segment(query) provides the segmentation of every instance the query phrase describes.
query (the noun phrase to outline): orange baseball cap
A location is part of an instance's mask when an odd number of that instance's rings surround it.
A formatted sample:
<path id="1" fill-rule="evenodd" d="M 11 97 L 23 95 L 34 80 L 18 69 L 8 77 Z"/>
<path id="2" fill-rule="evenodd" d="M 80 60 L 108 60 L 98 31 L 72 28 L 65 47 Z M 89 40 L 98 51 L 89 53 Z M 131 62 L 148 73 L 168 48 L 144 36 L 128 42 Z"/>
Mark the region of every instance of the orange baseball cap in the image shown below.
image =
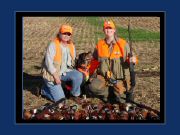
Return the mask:
<path id="1" fill-rule="evenodd" d="M 111 21 L 105 21 L 104 24 L 104 28 L 111 27 L 109 28 L 115 29 L 115 25 L 114 25 L 113 21 L 109 20 Z"/>
<path id="2" fill-rule="evenodd" d="M 59 32 L 62 33 L 67 33 L 68 32 L 72 34 L 72 27 L 68 25 L 62 25 L 60 28 Z"/>

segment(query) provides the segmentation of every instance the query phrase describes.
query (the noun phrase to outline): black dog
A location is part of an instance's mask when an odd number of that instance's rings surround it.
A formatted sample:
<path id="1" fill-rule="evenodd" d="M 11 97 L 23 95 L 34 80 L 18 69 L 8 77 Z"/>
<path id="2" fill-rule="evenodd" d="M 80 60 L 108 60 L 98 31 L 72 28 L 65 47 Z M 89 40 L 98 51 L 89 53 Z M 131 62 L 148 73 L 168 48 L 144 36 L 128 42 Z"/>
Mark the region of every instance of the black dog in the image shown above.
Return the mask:
<path id="1" fill-rule="evenodd" d="M 90 94 L 89 94 L 88 90 L 89 76 L 89 68 L 91 63 L 92 57 L 93 59 L 92 54 L 92 52 L 90 51 L 86 53 L 83 53 L 79 54 L 79 56 L 76 62 L 76 69 L 81 72 L 83 73 L 83 81 L 81 85 L 81 90 L 82 94 L 80 95 L 92 95 Z"/>

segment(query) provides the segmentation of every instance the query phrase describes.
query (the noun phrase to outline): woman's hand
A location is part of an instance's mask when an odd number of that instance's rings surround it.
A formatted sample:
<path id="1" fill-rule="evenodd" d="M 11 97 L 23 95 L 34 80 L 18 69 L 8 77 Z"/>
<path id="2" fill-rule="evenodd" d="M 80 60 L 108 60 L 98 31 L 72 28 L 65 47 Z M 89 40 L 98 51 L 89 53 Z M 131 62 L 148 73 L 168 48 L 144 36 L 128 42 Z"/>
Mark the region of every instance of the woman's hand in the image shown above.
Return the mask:
<path id="1" fill-rule="evenodd" d="M 137 58 L 138 57 L 134 56 L 130 58 L 130 62 L 136 64 L 137 64 Z"/>
<path id="2" fill-rule="evenodd" d="M 61 84 L 61 81 L 59 75 L 56 73 L 54 73 L 53 76 L 55 84 L 58 84 L 56 85 Z"/>

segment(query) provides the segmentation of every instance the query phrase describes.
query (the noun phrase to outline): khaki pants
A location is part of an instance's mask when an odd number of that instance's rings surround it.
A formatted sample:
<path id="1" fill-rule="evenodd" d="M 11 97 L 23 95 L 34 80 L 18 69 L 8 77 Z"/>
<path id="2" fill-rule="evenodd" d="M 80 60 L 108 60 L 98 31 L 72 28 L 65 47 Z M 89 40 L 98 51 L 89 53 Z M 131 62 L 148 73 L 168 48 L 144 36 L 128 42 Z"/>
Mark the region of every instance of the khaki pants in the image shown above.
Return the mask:
<path id="1" fill-rule="evenodd" d="M 89 85 L 89 89 L 91 93 L 93 93 L 94 96 L 99 98 L 105 101 L 107 101 L 108 95 L 108 91 L 109 87 L 107 85 L 106 87 L 106 82 L 104 78 L 105 77 L 103 77 L 99 75 L 97 75 L 97 78 L 94 78 L 92 79 L 90 84 Z"/>
<path id="2" fill-rule="evenodd" d="M 103 76 L 97 75 L 97 78 L 94 78 L 92 79 L 90 85 L 89 83 L 89 88 L 90 92 L 91 92 L 95 95 L 93 96 L 100 97 L 98 98 L 105 100 L 103 101 L 107 101 L 109 97 L 110 100 L 115 100 L 120 101 L 121 96 L 126 90 L 126 85 L 124 81 L 122 80 L 118 80 L 118 81 L 117 85 L 107 85 L 107 83 Z M 129 89 L 130 87 L 130 82 L 128 78 L 127 83 Z M 115 96 L 110 96 L 110 95 L 114 95 Z M 111 99 L 112 98 L 117 98 L 115 99 Z"/>

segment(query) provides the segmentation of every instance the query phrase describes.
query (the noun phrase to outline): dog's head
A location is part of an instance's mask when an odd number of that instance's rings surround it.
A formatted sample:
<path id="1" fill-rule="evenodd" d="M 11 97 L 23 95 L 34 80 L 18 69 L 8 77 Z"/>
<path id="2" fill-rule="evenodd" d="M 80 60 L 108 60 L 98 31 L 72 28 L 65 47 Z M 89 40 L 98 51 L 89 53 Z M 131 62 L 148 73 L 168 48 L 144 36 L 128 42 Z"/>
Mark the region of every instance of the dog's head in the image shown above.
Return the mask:
<path id="1" fill-rule="evenodd" d="M 92 59 L 92 52 L 89 51 L 88 53 L 83 53 L 79 54 L 79 56 L 76 64 L 77 66 L 77 68 L 82 68 L 84 69 L 88 68 Z"/>
<path id="2" fill-rule="evenodd" d="M 79 54 L 78 60 L 76 62 L 76 69 L 78 69 L 78 71 L 82 72 L 84 76 L 84 80 L 87 81 L 89 78 L 89 69 L 92 58 L 92 53 L 90 52 L 86 53 L 83 53 Z"/>

